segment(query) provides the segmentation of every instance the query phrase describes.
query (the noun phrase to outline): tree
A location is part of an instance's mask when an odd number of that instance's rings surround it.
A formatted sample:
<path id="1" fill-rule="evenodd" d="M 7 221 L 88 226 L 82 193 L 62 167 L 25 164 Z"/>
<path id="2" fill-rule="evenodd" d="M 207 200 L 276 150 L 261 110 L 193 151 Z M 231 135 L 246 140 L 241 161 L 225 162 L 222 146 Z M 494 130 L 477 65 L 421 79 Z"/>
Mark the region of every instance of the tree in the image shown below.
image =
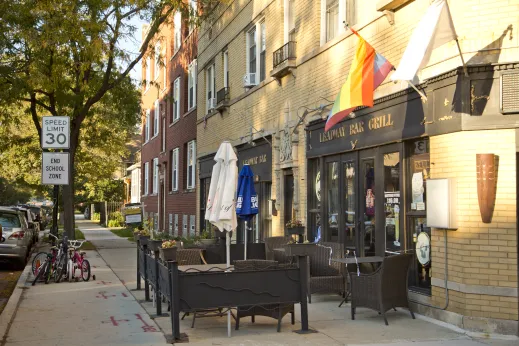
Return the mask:
<path id="1" fill-rule="evenodd" d="M 40 137 L 41 135 L 41 115 L 67 115 L 71 117 L 70 161 L 73 168 L 81 139 L 82 129 L 91 129 L 93 109 L 108 93 L 128 81 L 128 74 L 147 52 L 153 51 L 153 40 L 160 26 L 166 23 L 174 11 L 181 11 L 184 18 L 195 18 L 193 8 L 187 1 L 177 0 L 20 0 L 0 2 L 0 99 L 6 104 L 23 101 L 29 103 L 29 114 Z M 136 57 L 127 53 L 122 45 L 123 40 L 134 35 L 136 29 L 130 22 L 136 16 L 151 23 Z M 65 218 L 65 228 L 70 239 L 74 239 L 74 184 L 63 186 L 63 195 Z M 197 0 L 198 8 L 211 8 L 215 0 Z M 76 172 L 71 171 L 71 182 L 75 181 Z"/>

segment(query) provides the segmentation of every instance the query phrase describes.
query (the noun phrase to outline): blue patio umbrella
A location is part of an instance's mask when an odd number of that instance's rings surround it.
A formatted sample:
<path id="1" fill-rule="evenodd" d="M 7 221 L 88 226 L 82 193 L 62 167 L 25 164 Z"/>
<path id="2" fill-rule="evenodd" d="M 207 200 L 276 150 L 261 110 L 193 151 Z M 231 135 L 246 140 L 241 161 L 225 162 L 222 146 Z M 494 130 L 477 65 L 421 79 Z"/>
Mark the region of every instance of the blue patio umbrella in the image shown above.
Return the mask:
<path id="1" fill-rule="evenodd" d="M 254 176 L 252 170 L 249 165 L 245 164 L 241 170 L 238 177 L 238 184 L 236 208 L 236 213 L 239 218 L 245 220 L 244 245 L 244 256 L 247 260 L 247 222 L 251 220 L 258 212 L 258 198 L 254 186 Z"/>

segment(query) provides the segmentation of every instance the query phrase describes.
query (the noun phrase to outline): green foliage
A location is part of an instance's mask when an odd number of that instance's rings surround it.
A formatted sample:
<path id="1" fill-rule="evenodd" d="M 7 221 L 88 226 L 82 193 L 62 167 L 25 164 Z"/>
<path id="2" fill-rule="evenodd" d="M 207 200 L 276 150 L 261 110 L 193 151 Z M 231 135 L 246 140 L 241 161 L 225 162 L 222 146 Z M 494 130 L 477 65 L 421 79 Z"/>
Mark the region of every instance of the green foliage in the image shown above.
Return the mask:
<path id="1" fill-rule="evenodd" d="M 156 240 L 173 240 L 173 238 L 169 233 L 163 232 L 153 232 L 153 239 Z"/>
<path id="2" fill-rule="evenodd" d="M 134 232 L 135 231 L 131 228 L 124 228 L 120 229 L 110 230 L 112 233 L 120 237 L 127 238 L 133 238 Z"/>
<path id="3" fill-rule="evenodd" d="M 96 221 L 100 221 L 100 213 L 96 212 L 97 213 L 93 213 L 91 219 L 91 220 Z"/>
<path id="4" fill-rule="evenodd" d="M 7 179 L 0 177 L 0 205 L 13 205 L 19 203 L 23 203 L 29 200 L 33 192 L 26 186 L 21 185 L 15 182 L 8 182 Z M 2 156 L 0 153 L 0 157 Z"/>

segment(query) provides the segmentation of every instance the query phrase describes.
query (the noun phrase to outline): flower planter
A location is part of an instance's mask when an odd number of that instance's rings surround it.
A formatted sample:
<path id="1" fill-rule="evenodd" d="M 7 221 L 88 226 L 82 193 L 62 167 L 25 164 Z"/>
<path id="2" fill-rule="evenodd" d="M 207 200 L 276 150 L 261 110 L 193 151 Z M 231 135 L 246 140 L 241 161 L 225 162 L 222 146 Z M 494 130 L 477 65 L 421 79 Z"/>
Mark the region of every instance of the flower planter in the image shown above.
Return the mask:
<path id="1" fill-rule="evenodd" d="M 168 248 L 161 248 L 159 249 L 160 257 L 163 261 L 175 261 L 178 247 L 174 246 L 176 247 Z"/>
<path id="2" fill-rule="evenodd" d="M 288 244 L 284 246 L 286 253 L 287 256 L 309 256 L 315 252 L 316 248 L 316 244 L 314 243 L 296 243 L 292 244 Z"/>
<path id="3" fill-rule="evenodd" d="M 148 242 L 150 238 L 150 236 L 139 236 L 139 241 L 141 246 L 148 245 Z"/>
<path id="4" fill-rule="evenodd" d="M 287 233 L 290 235 L 304 235 L 305 229 L 304 227 L 294 227 L 292 228 L 287 228 Z"/>
<path id="5" fill-rule="evenodd" d="M 205 246 L 212 245 L 216 244 L 216 239 L 201 239 L 199 240 L 201 244 Z"/>
<path id="6" fill-rule="evenodd" d="M 162 246 L 162 240 L 150 240 L 152 239 L 148 240 L 148 248 L 152 251 L 154 252 L 159 250 Z"/>

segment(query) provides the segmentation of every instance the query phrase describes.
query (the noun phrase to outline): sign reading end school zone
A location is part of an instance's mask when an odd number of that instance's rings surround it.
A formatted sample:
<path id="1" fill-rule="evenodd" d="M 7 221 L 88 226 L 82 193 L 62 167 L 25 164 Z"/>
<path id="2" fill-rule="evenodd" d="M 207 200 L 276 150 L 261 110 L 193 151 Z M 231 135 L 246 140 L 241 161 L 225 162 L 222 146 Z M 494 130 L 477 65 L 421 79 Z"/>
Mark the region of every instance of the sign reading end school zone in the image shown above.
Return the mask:
<path id="1" fill-rule="evenodd" d="M 42 185 L 69 185 L 69 153 L 58 153 L 42 152 Z"/>
<path id="2" fill-rule="evenodd" d="M 42 141 L 41 145 L 42 149 L 69 149 L 70 125 L 70 118 L 67 116 L 44 116 L 42 124 Z"/>

